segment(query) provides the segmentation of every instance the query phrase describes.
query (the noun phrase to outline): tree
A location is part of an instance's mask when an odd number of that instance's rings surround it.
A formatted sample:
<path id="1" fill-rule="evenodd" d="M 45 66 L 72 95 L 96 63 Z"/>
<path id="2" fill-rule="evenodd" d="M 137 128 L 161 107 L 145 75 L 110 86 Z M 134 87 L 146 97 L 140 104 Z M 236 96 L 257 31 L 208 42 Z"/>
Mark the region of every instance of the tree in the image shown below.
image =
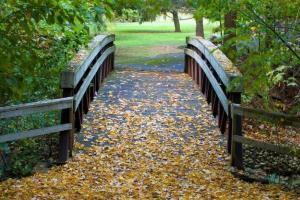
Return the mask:
<path id="1" fill-rule="evenodd" d="M 111 17 L 112 13 L 110 8 L 111 0 L 100 0 L 90 1 L 78 0 L 74 1 L 68 0 L 49 0 L 45 1 L 39 0 L 30 1 L 2 1 L 0 5 L 0 71 L 0 78 L 2 82 L 0 85 L 0 105 L 7 104 L 18 101 L 29 101 L 37 99 L 56 97 L 60 95 L 58 86 L 59 73 L 66 65 L 68 61 L 74 53 L 81 45 L 85 45 L 92 35 L 105 28 L 104 17 Z"/>
<path id="2" fill-rule="evenodd" d="M 298 17 L 294 14 L 299 12 L 300 2 L 289 0 L 276 1 L 264 0 L 243 0 L 239 1 L 231 0 L 198 0 L 191 3 L 196 10 L 196 14 L 200 13 L 211 21 L 220 21 L 219 30 L 222 42 L 221 48 L 240 68 L 244 74 L 245 96 L 247 101 L 259 98 L 263 103 L 265 108 L 275 106 L 270 99 L 274 98 L 283 101 L 289 100 L 291 107 L 295 110 L 300 108 L 300 62 L 299 35 L 300 25 Z"/>
<path id="3" fill-rule="evenodd" d="M 185 0 L 162 0 L 160 6 L 161 4 L 161 12 L 166 15 L 167 15 L 168 12 L 172 14 L 172 17 L 171 17 L 174 23 L 175 31 L 176 32 L 181 32 L 180 21 L 179 13 L 181 12 L 185 13 L 189 12 L 189 6 L 187 1 Z"/>
<path id="4" fill-rule="evenodd" d="M 194 19 L 196 20 L 196 36 L 199 36 L 204 38 L 205 37 L 204 34 L 204 30 L 203 17 L 199 17 L 201 18 L 197 20 L 198 19 Z"/>

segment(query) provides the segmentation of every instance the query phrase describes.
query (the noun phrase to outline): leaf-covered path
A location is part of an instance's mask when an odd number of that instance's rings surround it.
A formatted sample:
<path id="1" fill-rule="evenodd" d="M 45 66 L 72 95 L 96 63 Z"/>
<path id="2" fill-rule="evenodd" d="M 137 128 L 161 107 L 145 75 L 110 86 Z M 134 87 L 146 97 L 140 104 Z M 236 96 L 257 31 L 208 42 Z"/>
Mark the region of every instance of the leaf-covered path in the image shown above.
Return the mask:
<path id="1" fill-rule="evenodd" d="M 279 186 L 254 183 L 250 184 L 234 178 L 228 170 L 228 158 L 223 145 L 223 140 L 218 130 L 209 108 L 196 86 L 187 75 L 180 73 L 148 72 L 140 72 L 128 70 L 114 72 L 105 82 L 85 119 L 82 130 L 77 139 L 75 156 L 66 165 L 54 167 L 46 173 L 38 173 L 32 176 L 17 180 L 12 179 L 2 182 L 0 186 L 0 197 L 4 199 L 141 199 L 298 199 L 297 195 L 291 192 L 285 192 Z"/>

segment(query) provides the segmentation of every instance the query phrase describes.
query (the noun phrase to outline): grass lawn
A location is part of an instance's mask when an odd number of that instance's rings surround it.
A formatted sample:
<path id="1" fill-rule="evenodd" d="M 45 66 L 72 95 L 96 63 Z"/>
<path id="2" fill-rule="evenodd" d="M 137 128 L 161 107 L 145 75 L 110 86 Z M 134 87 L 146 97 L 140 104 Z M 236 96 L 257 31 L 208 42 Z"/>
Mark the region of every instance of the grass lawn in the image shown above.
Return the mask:
<path id="1" fill-rule="evenodd" d="M 181 25 L 182 33 L 174 33 L 174 24 L 170 21 L 166 21 L 146 22 L 141 24 L 137 23 L 113 23 L 108 26 L 108 31 L 116 34 L 116 40 L 115 44 L 117 45 L 117 58 L 116 62 L 119 64 L 133 64 L 146 63 L 145 59 L 159 54 L 176 53 L 183 51 L 176 48 L 179 46 L 184 46 L 186 36 L 190 36 L 195 35 L 195 24 L 194 20 L 188 20 L 184 21 L 181 21 Z M 213 24 L 205 23 L 205 36 L 208 37 L 210 36 L 212 32 Z M 152 62 L 159 63 L 159 60 Z"/>
<path id="2" fill-rule="evenodd" d="M 121 48 L 135 46 L 144 46 L 167 45 L 184 45 L 186 36 L 195 35 L 195 21 L 188 20 L 186 21 L 181 22 L 182 33 L 174 33 L 174 26 L 172 22 L 146 22 L 141 24 L 137 23 L 119 23 L 111 24 L 108 29 L 109 31 L 115 33 L 117 39 L 116 43 L 120 49 Z M 205 24 L 205 36 L 208 37 L 210 36 L 212 32 L 213 24 Z"/>

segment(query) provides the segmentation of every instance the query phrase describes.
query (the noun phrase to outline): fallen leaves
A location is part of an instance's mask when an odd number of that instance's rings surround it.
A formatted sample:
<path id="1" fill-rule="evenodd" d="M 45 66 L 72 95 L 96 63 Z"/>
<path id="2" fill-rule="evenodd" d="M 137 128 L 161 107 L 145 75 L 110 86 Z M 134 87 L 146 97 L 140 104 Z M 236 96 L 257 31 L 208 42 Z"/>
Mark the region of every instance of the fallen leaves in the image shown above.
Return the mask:
<path id="1" fill-rule="evenodd" d="M 223 141 L 207 104 L 188 76 L 182 74 L 126 71 L 118 71 L 113 74 L 104 85 L 85 118 L 81 135 L 76 144 L 77 151 L 73 159 L 65 165 L 53 167 L 46 173 L 38 173 L 20 180 L 10 179 L 0 184 L 0 198 L 15 199 L 298 199 L 297 193 L 283 191 L 279 186 L 246 183 L 234 178 L 228 170 L 228 158 L 225 149 L 222 145 Z M 90 148 L 83 145 L 88 143 Z"/>

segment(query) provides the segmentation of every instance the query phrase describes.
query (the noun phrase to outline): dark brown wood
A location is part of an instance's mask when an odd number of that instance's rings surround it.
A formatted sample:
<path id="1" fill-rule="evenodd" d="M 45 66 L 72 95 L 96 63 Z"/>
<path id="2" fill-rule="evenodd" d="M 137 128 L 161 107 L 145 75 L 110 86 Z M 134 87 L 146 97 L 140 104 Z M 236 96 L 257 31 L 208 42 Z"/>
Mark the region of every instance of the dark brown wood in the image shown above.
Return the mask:
<path id="1" fill-rule="evenodd" d="M 114 70 L 115 66 L 115 53 L 113 53 L 112 56 L 112 70 Z"/>
<path id="2" fill-rule="evenodd" d="M 193 64 L 194 72 L 194 80 L 197 84 L 197 64 L 196 60 L 193 59 L 194 65 Z"/>
<path id="3" fill-rule="evenodd" d="M 70 123 L 66 124 L 62 124 L 49 127 L 42 128 L 38 129 L 35 129 L 27 131 L 10 134 L 0 135 L 0 143 L 2 143 L 20 140 L 22 139 L 29 138 L 46 135 L 53 133 L 56 133 L 62 131 L 66 131 L 72 129 L 72 124 Z"/>
<path id="4" fill-rule="evenodd" d="M 188 55 L 185 54 L 184 59 L 185 57 L 184 62 L 185 62 L 184 67 L 184 73 L 188 74 Z"/>
<path id="5" fill-rule="evenodd" d="M 81 111 L 81 104 L 77 110 L 76 109 L 75 116 L 75 125 L 74 125 L 77 133 L 81 128 L 81 122 L 82 124 L 81 119 L 81 115 L 80 117 L 81 113 L 80 114 Z"/>
<path id="6" fill-rule="evenodd" d="M 212 112 L 214 117 L 216 117 L 217 113 L 217 96 L 215 92 L 214 91 L 213 89 L 212 94 L 212 99 L 211 106 Z"/>
<path id="7" fill-rule="evenodd" d="M 227 115 L 224 111 L 223 109 L 222 119 L 221 117 L 221 123 L 220 130 L 222 134 L 225 134 L 226 130 L 227 123 L 228 119 Z"/>
<path id="8" fill-rule="evenodd" d="M 222 116 L 224 113 L 222 105 L 221 104 L 219 100 L 218 107 L 218 127 L 221 128 L 221 123 L 223 116 Z"/>
<path id="9" fill-rule="evenodd" d="M 48 100 L 36 102 L 23 104 L 10 106 L 2 107 L 0 107 L 0 119 L 22 116 L 35 113 L 56 110 L 60 110 L 68 108 L 71 108 L 73 104 L 73 99 L 72 97 L 68 97 L 66 98 Z"/>
<path id="10" fill-rule="evenodd" d="M 60 132 L 59 139 L 59 148 L 58 163 L 62 164 L 66 162 L 68 160 L 69 156 L 72 156 L 72 152 L 74 140 L 74 134 L 73 130 L 74 124 L 74 119 L 73 117 L 74 115 L 72 107 L 71 109 L 66 109 L 62 110 L 61 115 L 61 124 L 65 124 L 70 123 L 72 124 L 72 129 L 70 130 Z M 63 92 L 63 96 L 65 97 L 69 97 L 74 95 L 74 90 L 72 89 L 64 89 Z"/>
<path id="11" fill-rule="evenodd" d="M 83 112 L 84 113 L 86 114 L 88 111 L 88 98 L 89 94 L 88 96 L 88 91 L 86 91 L 82 100 Z"/>
<path id="12" fill-rule="evenodd" d="M 253 139 L 237 135 L 234 135 L 233 139 L 234 143 L 238 143 L 245 144 L 258 148 L 275 152 L 282 154 L 284 154 L 296 157 L 300 157 L 300 150 L 299 148 L 295 148 L 291 146 L 286 146 L 274 144 L 269 143 L 255 140 Z"/>
<path id="13" fill-rule="evenodd" d="M 190 63 L 191 59 L 189 55 L 187 58 L 187 74 L 190 76 L 191 75 L 190 70 Z"/>
<path id="14" fill-rule="evenodd" d="M 201 68 L 201 87 L 200 88 L 202 93 L 204 93 L 205 89 L 205 74 Z"/>
<path id="15" fill-rule="evenodd" d="M 238 168 L 239 169 L 243 169 L 243 150 L 242 143 L 238 143 L 233 140 L 232 138 L 236 136 L 242 136 L 242 125 L 241 116 L 239 116 L 233 113 L 231 113 L 231 125 L 232 123 L 231 128 L 232 130 L 230 136 L 231 134 L 231 138 L 227 140 L 231 142 L 231 147 L 230 145 L 231 151 L 231 165 Z M 231 106 L 231 111 L 233 110 Z"/>
<path id="16" fill-rule="evenodd" d="M 231 153 L 232 137 L 232 116 L 230 112 L 229 116 L 227 140 L 227 150 L 230 154 Z M 239 104 L 241 103 L 241 93 L 239 92 L 232 92 L 228 94 L 229 98 L 232 103 Z M 242 125 L 242 118 L 239 116 L 237 116 L 237 126 L 243 126 Z M 242 151 L 242 147 L 238 146 L 237 145 L 237 150 L 240 151 Z M 240 127 L 238 129 L 242 130 L 242 128 Z M 231 111 L 233 110 L 229 109 L 231 113 Z"/>
<path id="17" fill-rule="evenodd" d="M 200 84 L 200 68 L 198 63 L 196 61 L 196 82 L 199 87 Z"/>
<path id="18" fill-rule="evenodd" d="M 239 169 L 243 169 L 243 158 L 241 154 L 237 150 L 237 145 L 238 143 L 233 140 L 230 141 L 232 141 L 231 148 L 231 165 L 238 168 Z M 237 115 L 233 114 L 232 121 L 232 134 L 234 138 L 237 135 L 241 135 L 242 133 L 242 131 L 238 129 L 237 119 Z"/>
<path id="19" fill-rule="evenodd" d="M 261 110 L 249 108 L 241 107 L 239 105 L 235 105 L 234 108 L 234 113 L 241 116 L 245 116 L 260 119 L 266 121 L 283 125 L 288 125 L 296 127 L 300 127 L 300 117 L 298 116 L 289 115 L 281 113 L 274 113 L 268 112 Z"/>

